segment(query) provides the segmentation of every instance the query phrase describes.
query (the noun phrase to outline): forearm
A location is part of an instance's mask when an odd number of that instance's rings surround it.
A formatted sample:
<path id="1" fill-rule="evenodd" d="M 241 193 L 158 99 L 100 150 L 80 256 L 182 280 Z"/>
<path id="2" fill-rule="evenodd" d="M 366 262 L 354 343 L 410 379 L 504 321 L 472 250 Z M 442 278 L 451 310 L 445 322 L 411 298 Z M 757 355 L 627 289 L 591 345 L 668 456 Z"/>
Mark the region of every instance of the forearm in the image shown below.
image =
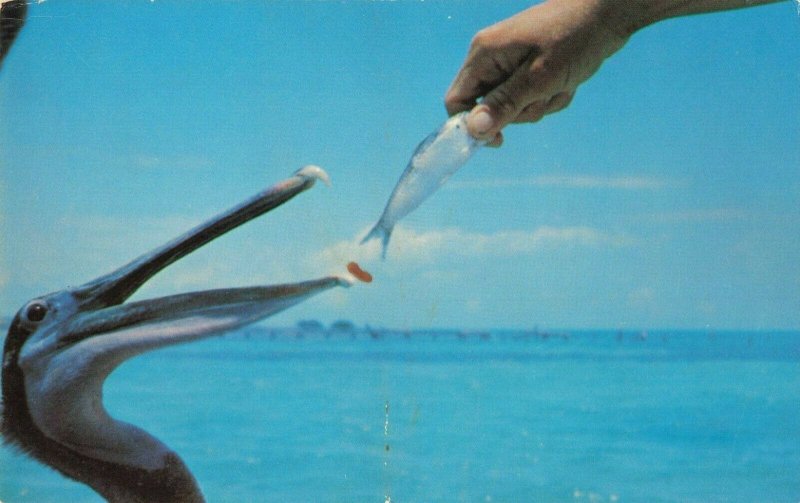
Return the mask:
<path id="1" fill-rule="evenodd" d="M 786 0 L 601 0 L 604 4 L 606 14 L 610 23 L 615 24 L 623 34 L 629 35 L 642 28 L 665 19 L 688 15 L 721 11 L 774 3 Z"/>

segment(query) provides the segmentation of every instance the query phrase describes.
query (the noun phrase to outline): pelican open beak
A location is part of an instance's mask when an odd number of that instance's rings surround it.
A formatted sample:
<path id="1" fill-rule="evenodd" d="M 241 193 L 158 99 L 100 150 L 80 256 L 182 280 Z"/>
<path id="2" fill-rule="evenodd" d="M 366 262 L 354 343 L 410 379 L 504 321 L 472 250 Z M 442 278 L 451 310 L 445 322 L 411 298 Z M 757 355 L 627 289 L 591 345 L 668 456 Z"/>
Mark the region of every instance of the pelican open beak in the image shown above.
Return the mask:
<path id="1" fill-rule="evenodd" d="M 227 232 L 271 210 L 311 187 L 319 178 L 328 184 L 327 174 L 320 168 L 308 165 L 290 178 L 275 185 L 113 272 L 79 287 L 67 290 L 70 306 L 58 306 L 65 301 L 52 296 L 46 309 L 65 312 L 52 314 L 52 325 L 44 319 L 39 341 L 31 341 L 21 353 L 23 364 L 26 357 L 43 352 L 75 357 L 76 352 L 94 361 L 86 365 L 106 367 L 100 374 L 105 374 L 127 358 L 155 348 L 198 339 L 228 331 L 265 318 L 330 288 L 352 284 L 352 280 L 346 277 L 332 276 L 291 284 L 213 290 L 182 294 L 122 304 L 145 282 L 167 266 Z"/>
<path id="2" fill-rule="evenodd" d="M 171 451 L 159 441 L 136 427 L 109 417 L 102 404 L 103 383 L 108 375 L 125 360 L 149 350 L 222 333 L 262 319 L 330 288 L 350 285 L 353 281 L 347 277 L 332 276 L 290 284 L 224 289 L 181 294 L 127 303 L 127 299 L 150 278 L 169 265 L 227 232 L 282 204 L 313 185 L 318 178 L 327 182 L 327 176 L 321 168 L 309 165 L 283 181 L 111 273 L 78 287 L 58 291 L 29 301 L 15 316 L 5 341 L 2 362 L 3 399 L 0 405 L 0 430 L 7 440 L 21 446 L 71 477 L 86 480 L 96 461 L 151 470 L 165 469 Z M 77 454 L 84 464 L 77 471 L 71 464 Z"/>

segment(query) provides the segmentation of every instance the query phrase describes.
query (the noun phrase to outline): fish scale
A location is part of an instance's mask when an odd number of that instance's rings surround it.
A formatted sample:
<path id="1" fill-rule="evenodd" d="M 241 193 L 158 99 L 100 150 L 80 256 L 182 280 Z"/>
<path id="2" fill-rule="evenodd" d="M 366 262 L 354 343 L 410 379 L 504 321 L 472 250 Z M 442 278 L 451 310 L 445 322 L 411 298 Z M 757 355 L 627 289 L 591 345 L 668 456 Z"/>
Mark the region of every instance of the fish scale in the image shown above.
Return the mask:
<path id="1" fill-rule="evenodd" d="M 467 111 L 451 117 L 437 130 L 419 144 L 394 189 L 379 220 L 362 241 L 363 244 L 374 239 L 381 239 L 382 247 L 382 256 L 385 260 L 388 244 L 393 230 L 396 223 L 417 208 L 438 189 L 459 169 L 466 164 L 475 151 L 486 143 L 476 139 L 469 134 L 466 123 Z"/>

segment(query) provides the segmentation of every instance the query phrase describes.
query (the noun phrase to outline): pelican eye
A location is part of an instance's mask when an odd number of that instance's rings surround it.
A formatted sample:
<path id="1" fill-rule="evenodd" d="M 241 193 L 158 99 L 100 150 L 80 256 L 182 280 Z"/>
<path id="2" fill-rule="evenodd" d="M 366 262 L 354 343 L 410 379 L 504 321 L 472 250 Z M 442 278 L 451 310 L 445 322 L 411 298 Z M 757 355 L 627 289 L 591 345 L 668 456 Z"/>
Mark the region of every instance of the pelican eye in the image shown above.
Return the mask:
<path id="1" fill-rule="evenodd" d="M 42 302 L 34 301 L 29 304 L 24 310 L 24 314 L 28 321 L 36 323 L 40 322 L 44 319 L 48 311 L 48 307 Z"/>

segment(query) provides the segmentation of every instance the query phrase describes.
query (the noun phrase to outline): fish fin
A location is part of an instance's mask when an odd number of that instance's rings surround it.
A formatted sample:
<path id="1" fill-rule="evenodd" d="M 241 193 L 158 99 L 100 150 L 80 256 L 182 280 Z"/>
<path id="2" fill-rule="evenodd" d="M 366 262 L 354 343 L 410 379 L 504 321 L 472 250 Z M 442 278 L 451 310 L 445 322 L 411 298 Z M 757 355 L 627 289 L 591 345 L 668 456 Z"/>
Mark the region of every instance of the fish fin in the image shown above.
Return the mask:
<path id="1" fill-rule="evenodd" d="M 381 257 L 385 260 L 388 245 L 391 235 L 393 229 L 385 227 L 382 222 L 378 222 L 364 238 L 362 239 L 361 244 L 363 244 L 374 239 L 380 238 L 382 246 L 381 253 Z"/>

